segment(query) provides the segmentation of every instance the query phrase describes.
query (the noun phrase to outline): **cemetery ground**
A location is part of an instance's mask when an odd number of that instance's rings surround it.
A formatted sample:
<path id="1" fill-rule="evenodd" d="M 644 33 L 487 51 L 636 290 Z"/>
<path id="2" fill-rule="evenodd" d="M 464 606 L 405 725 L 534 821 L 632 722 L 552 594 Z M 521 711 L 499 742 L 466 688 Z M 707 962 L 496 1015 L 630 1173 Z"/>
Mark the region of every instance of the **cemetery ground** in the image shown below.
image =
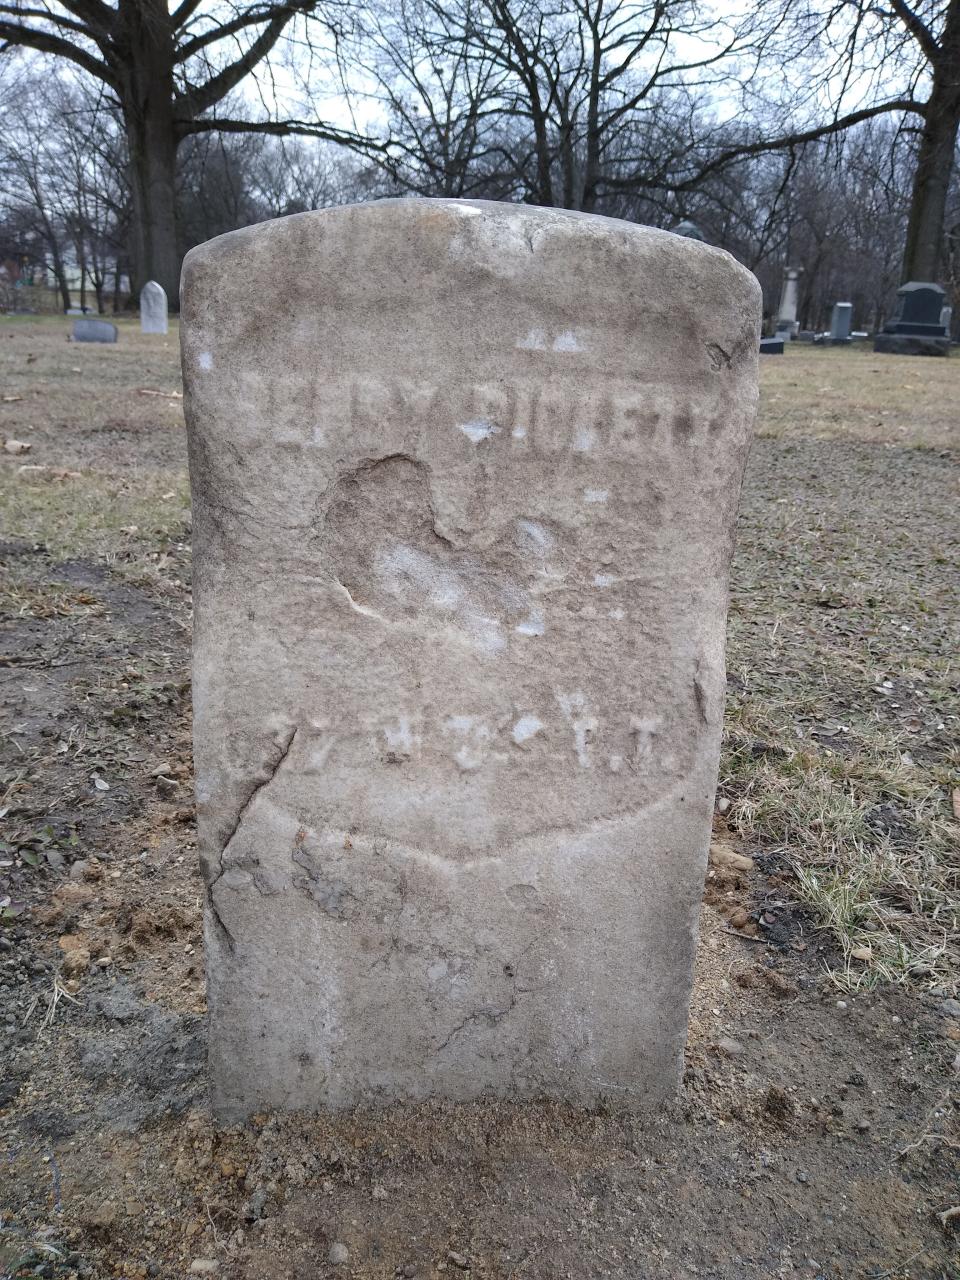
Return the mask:
<path id="1" fill-rule="evenodd" d="M 4 1036 L 0 1090 L 0 1275 L 260 1279 L 394 1276 L 719 1278 L 772 1277 L 955 1278 L 960 1272 L 960 1002 L 960 775 L 958 361 L 876 356 L 867 348 L 797 348 L 762 363 L 762 412 L 746 478 L 732 586 L 726 732 L 683 1092 L 669 1114 L 634 1118 L 603 1107 L 586 1115 L 555 1104 L 398 1107 L 325 1117 L 258 1116 L 246 1127 L 216 1128 L 205 1107 L 201 891 L 193 832 L 189 711 L 190 525 L 176 335 L 148 338 L 123 321 L 117 347 L 68 345 L 66 320 L 0 319 L 0 506 L 3 510 L 0 783 L 0 1015 Z"/>

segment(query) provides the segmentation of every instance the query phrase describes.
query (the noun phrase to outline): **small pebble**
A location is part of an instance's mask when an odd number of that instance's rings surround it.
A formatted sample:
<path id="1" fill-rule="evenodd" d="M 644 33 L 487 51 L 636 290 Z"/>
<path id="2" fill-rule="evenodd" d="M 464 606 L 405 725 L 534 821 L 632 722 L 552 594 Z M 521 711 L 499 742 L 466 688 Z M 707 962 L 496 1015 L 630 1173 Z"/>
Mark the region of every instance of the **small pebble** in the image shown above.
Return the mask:
<path id="1" fill-rule="evenodd" d="M 335 1242 L 330 1245 L 328 1253 L 328 1260 L 331 1265 L 343 1265 L 349 1260 L 349 1251 L 346 1245 L 341 1242 Z"/>
<path id="2" fill-rule="evenodd" d="M 848 1006 L 846 1001 L 842 1000 L 836 1000 L 836 1008 L 840 1010 L 846 1010 Z"/>
<path id="3" fill-rule="evenodd" d="M 450 1263 L 458 1268 L 462 1270 L 470 1270 L 470 1265 L 469 1259 L 464 1255 L 458 1252 L 450 1251 L 447 1256 Z"/>
<path id="4" fill-rule="evenodd" d="M 960 1018 L 960 1001 L 952 998 L 948 998 L 941 1003 L 940 1010 L 944 1016 L 954 1018 Z"/>

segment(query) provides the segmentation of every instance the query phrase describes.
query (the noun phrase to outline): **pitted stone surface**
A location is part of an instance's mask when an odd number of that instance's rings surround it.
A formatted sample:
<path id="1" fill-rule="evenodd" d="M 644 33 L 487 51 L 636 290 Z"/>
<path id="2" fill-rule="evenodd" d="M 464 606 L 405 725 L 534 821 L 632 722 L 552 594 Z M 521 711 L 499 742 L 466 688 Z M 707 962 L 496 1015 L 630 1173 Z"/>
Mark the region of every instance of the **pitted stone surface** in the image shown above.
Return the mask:
<path id="1" fill-rule="evenodd" d="M 140 294 L 140 316 L 142 333 L 166 334 L 168 330 L 168 300 L 164 289 L 158 282 L 148 281 L 143 287 Z"/>
<path id="2" fill-rule="evenodd" d="M 724 253 L 685 238 L 601 218 L 485 202 L 388 201 L 296 216 L 226 235 L 191 252 L 184 267 L 181 328 L 194 501 L 196 766 L 200 837 L 205 877 L 213 1100 L 219 1114 L 234 1118 L 264 1107 L 312 1108 L 394 1098 L 532 1096 L 639 1104 L 670 1096 L 678 1081 L 719 750 L 727 581 L 739 487 L 755 410 L 760 295 L 755 280 Z"/>

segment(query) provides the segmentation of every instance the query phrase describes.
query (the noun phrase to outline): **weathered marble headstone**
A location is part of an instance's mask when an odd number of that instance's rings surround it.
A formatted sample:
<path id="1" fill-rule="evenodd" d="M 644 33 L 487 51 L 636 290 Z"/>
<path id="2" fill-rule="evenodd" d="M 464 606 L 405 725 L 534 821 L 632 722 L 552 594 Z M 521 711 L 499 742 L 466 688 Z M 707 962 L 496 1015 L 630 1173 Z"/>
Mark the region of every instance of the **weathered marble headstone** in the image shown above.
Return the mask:
<path id="1" fill-rule="evenodd" d="M 836 302 L 832 310 L 830 336 L 831 342 L 835 344 L 847 343 L 851 340 L 852 318 L 853 303 L 847 302 Z"/>
<path id="2" fill-rule="evenodd" d="M 166 293 L 162 286 L 154 281 L 148 281 L 143 287 L 140 294 L 140 319 L 142 332 L 154 334 L 166 334 L 168 330 L 168 303 Z"/>
<path id="3" fill-rule="evenodd" d="M 672 1094 L 678 1082 L 720 744 L 727 579 L 739 489 L 755 409 L 760 301 L 757 281 L 725 253 L 667 233 L 596 217 L 487 202 L 386 201 L 289 217 L 226 235 L 190 252 L 183 268 L 181 335 L 194 507 L 196 784 L 204 876 L 213 1100 L 219 1116 L 238 1117 L 263 1107 L 313 1108 L 387 1099 L 553 1096 L 580 1102 L 648 1103 Z"/>
<path id="4" fill-rule="evenodd" d="M 98 319 L 89 318 L 75 319 L 72 328 L 72 338 L 73 342 L 113 343 L 117 342 L 118 331 L 116 326 L 109 322 Z"/>

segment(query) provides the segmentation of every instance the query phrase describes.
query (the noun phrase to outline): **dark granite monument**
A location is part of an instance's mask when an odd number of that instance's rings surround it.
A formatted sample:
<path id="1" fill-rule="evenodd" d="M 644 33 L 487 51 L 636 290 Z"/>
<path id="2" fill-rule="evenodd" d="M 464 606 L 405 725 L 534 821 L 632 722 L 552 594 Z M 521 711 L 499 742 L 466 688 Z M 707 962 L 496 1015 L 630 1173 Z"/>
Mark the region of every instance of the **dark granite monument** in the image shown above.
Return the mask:
<path id="1" fill-rule="evenodd" d="M 921 282 L 907 282 L 898 291 L 895 315 L 874 338 L 874 351 L 895 354 L 947 356 L 950 344 L 949 335 L 942 321 L 942 313 L 945 303 L 945 291 L 938 284 Z"/>

